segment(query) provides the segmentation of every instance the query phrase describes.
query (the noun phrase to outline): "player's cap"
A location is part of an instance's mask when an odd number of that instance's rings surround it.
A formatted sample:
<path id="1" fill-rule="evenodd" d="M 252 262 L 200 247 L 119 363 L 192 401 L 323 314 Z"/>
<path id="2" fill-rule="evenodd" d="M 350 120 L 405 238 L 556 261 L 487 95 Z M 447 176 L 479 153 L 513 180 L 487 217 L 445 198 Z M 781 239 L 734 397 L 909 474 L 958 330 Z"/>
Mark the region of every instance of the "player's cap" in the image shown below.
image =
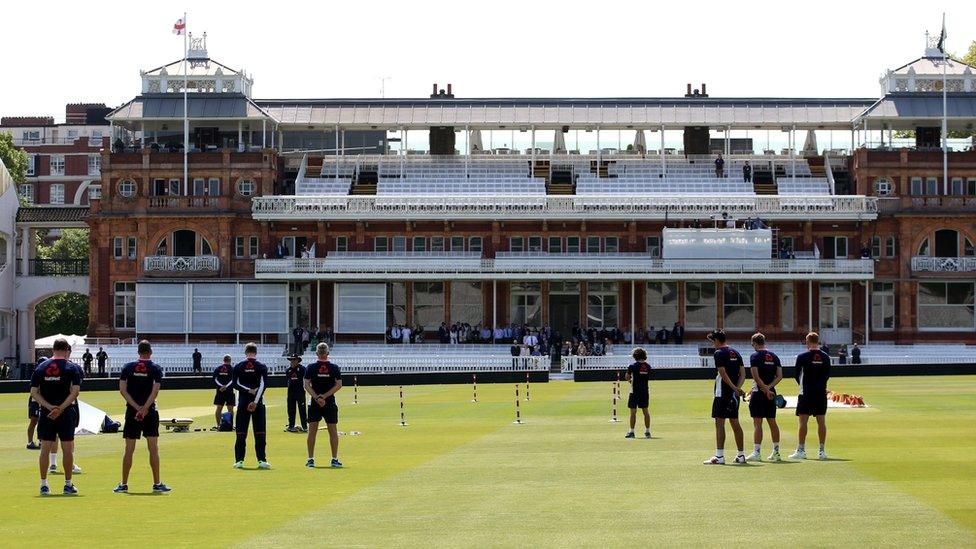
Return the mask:
<path id="1" fill-rule="evenodd" d="M 303 356 L 296 353 L 290 353 L 287 358 L 289 361 L 294 360 L 301 360 Z"/>
<path id="2" fill-rule="evenodd" d="M 722 343 L 726 342 L 727 337 L 724 330 L 716 329 L 706 334 L 706 339 L 713 342 L 718 341 L 716 342 Z"/>

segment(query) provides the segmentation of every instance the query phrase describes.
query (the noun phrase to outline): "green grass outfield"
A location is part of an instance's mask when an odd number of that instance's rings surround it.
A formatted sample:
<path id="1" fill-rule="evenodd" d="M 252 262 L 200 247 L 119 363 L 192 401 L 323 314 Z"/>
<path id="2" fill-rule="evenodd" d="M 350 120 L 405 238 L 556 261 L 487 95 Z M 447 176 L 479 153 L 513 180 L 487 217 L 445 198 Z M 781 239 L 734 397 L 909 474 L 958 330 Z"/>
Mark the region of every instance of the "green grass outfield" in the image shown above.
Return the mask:
<path id="1" fill-rule="evenodd" d="M 829 462 L 702 466 L 714 450 L 709 381 L 651 381 L 653 440 L 624 440 L 625 425 L 609 423 L 611 384 L 560 382 L 531 385 L 531 401 L 521 403 L 525 425 L 513 425 L 513 385 L 479 385 L 479 404 L 471 403 L 470 385 L 405 387 L 408 428 L 399 427 L 397 387 L 368 387 L 359 389 L 360 404 L 352 407 L 350 387 L 339 393 L 341 431 L 361 430 L 362 436 L 343 437 L 340 455 L 346 468 L 305 470 L 305 436 L 281 432 L 285 421 L 284 390 L 272 389 L 268 394 L 270 471 L 233 470 L 233 433 L 164 433 L 161 437 L 163 479 L 175 489 L 171 494 L 144 496 L 151 484 L 144 443 L 139 445 L 128 496 L 111 493 L 120 476 L 121 435 L 79 436 L 77 455 L 85 473 L 76 477 L 79 497 L 37 496 L 37 452 L 25 450 L 26 395 L 0 395 L 0 545 L 161 546 L 339 546 L 343 547 L 428 546 L 775 546 L 779 547 L 913 545 L 973 547 L 976 539 L 976 376 L 932 377 L 841 378 L 831 381 L 832 390 L 863 394 L 871 409 L 829 411 Z M 191 416 L 208 428 L 212 422 L 211 391 L 163 391 L 160 401 L 163 416 Z M 83 399 L 116 415 L 122 410 L 122 398 L 115 392 L 83 393 Z M 782 413 L 784 457 L 795 447 L 796 416 Z M 328 440 L 324 429 L 319 438 L 319 464 L 328 463 Z M 59 494 L 61 476 L 53 476 L 52 490 Z M 784 381 L 785 393 L 796 392 L 792 380 Z M 249 448 L 248 468 L 255 465 L 253 448 Z M 816 452 L 815 434 L 808 444 Z"/>

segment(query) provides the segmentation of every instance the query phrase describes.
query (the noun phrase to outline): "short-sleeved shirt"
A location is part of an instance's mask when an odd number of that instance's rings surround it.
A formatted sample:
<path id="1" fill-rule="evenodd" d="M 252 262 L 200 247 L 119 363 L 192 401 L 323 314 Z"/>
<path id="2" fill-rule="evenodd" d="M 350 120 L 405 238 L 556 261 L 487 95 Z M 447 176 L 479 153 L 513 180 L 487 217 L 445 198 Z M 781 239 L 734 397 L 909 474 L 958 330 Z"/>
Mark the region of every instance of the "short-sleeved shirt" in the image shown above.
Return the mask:
<path id="1" fill-rule="evenodd" d="M 62 404 L 69 396 L 73 385 L 81 385 L 82 377 L 81 368 L 76 364 L 65 359 L 49 359 L 40 363 L 33 372 L 31 379 L 31 387 L 37 387 L 42 398 L 49 403 L 56 406 Z"/>
<path id="2" fill-rule="evenodd" d="M 285 370 L 285 375 L 287 382 L 287 387 L 290 392 L 299 392 L 303 390 L 304 380 L 306 373 L 306 368 L 300 364 L 296 366 L 290 366 Z"/>
<path id="3" fill-rule="evenodd" d="M 267 384 L 267 379 L 268 371 L 266 366 L 258 360 L 252 358 L 248 358 L 234 366 L 233 373 L 235 383 L 240 390 L 239 395 L 241 402 L 246 403 L 253 401 L 261 404 L 264 391 Z M 252 395 L 249 390 L 256 390 L 256 394 Z"/>
<path id="4" fill-rule="evenodd" d="M 92 354 L 87 352 L 82 356 L 83 363 L 87 366 L 90 366 L 92 363 L 94 358 Z"/>
<path id="5" fill-rule="evenodd" d="M 318 361 L 309 364 L 306 368 L 305 379 L 309 380 L 315 394 L 322 394 L 332 389 L 341 378 L 341 371 L 339 367 L 329 361 L 322 362 Z M 335 400 L 334 394 L 327 399 L 327 404 L 334 404 Z"/>
<path id="6" fill-rule="evenodd" d="M 127 381 L 126 390 L 135 402 L 141 405 L 146 404 L 152 392 L 154 383 L 161 383 L 163 375 L 160 367 L 152 361 L 140 359 L 126 364 L 122 369 L 119 376 L 120 381 Z"/>
<path id="7" fill-rule="evenodd" d="M 229 364 L 220 364 L 213 371 L 212 377 L 216 384 L 222 386 L 226 386 L 233 382 L 233 367 Z"/>
<path id="8" fill-rule="evenodd" d="M 750 367 L 757 368 L 760 379 L 767 385 L 771 383 L 775 380 L 778 368 L 782 367 L 779 357 L 773 352 L 766 350 L 754 352 L 750 358 Z M 754 379 L 753 383 L 752 392 L 758 392 L 760 387 Z"/>
<path id="9" fill-rule="evenodd" d="M 648 393 L 648 385 L 651 369 L 650 365 L 646 362 L 637 362 L 628 366 L 628 372 L 631 376 L 632 383 L 631 388 L 633 393 L 638 394 Z"/>
<path id="10" fill-rule="evenodd" d="M 820 349 L 815 350 L 809 350 L 797 356 L 795 373 L 799 386 L 799 395 L 818 396 L 825 395 L 830 374 L 830 357 Z"/>
<path id="11" fill-rule="evenodd" d="M 198 352 L 194 352 L 192 355 L 193 365 L 194 367 L 198 368 L 201 366 L 202 360 L 202 354 Z"/>
<path id="12" fill-rule="evenodd" d="M 741 356 L 738 352 L 727 346 L 723 346 L 715 351 L 713 356 L 716 369 L 716 374 L 714 392 L 715 397 L 727 398 L 731 397 L 735 394 L 735 390 L 723 381 L 719 370 L 724 369 L 733 385 L 738 385 L 739 380 L 740 368 L 743 364 Z"/>
<path id="13" fill-rule="evenodd" d="M 99 351 L 96 355 L 97 361 L 99 365 L 100 366 L 104 366 L 107 360 L 108 356 L 106 352 L 104 351 Z"/>

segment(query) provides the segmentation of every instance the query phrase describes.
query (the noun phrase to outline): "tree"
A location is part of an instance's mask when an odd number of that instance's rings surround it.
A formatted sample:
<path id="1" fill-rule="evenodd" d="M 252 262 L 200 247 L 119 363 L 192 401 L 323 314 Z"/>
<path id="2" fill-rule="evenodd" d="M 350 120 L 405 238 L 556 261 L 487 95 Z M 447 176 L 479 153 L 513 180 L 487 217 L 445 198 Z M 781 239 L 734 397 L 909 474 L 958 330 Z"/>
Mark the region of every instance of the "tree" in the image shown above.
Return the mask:
<path id="1" fill-rule="evenodd" d="M 976 67 L 976 40 L 973 40 L 970 45 L 967 53 L 963 56 L 958 59 L 966 64 Z"/>
<path id="2" fill-rule="evenodd" d="M 11 134 L 4 132 L 0 132 L 0 161 L 5 165 L 15 184 L 23 183 L 26 179 L 28 160 L 28 155 L 22 150 L 15 147 L 13 143 L 13 139 Z"/>
<path id="3" fill-rule="evenodd" d="M 38 338 L 50 336 L 58 333 L 84 335 L 87 330 L 89 317 L 89 296 L 72 293 L 55 295 L 39 303 L 35 310 L 35 331 Z M 87 260 L 90 250 L 89 229 L 62 229 L 60 237 L 50 245 L 38 244 L 36 256 L 39 259 L 50 259 L 59 260 L 76 259 Z M 44 235 L 38 235 L 39 240 L 43 240 Z"/>

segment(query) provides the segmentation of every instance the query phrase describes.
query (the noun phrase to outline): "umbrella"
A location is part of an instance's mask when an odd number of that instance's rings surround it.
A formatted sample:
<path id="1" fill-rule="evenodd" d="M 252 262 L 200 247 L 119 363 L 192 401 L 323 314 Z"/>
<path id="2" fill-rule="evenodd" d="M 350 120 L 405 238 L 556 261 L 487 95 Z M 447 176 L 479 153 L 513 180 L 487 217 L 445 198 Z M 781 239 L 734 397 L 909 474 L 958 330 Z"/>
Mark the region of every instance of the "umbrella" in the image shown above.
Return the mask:
<path id="1" fill-rule="evenodd" d="M 644 130 L 637 130 L 635 134 L 634 148 L 638 153 L 642 155 L 646 153 L 646 139 Z"/>
<path id="2" fill-rule="evenodd" d="M 469 136 L 469 151 L 473 153 L 473 152 L 478 151 L 483 151 L 483 145 L 482 141 L 481 132 L 478 128 L 470 131 Z"/>
<path id="3" fill-rule="evenodd" d="M 553 150 L 554 153 L 565 153 L 567 152 L 564 135 L 562 129 L 557 129 L 554 131 Z"/>
<path id="4" fill-rule="evenodd" d="M 67 335 L 58 333 L 44 338 L 36 339 L 34 343 L 35 348 L 52 348 L 55 340 L 61 338 L 66 339 L 72 347 L 79 346 L 83 346 L 85 343 L 86 336 L 82 335 Z"/>
<path id="5" fill-rule="evenodd" d="M 811 152 L 816 153 L 818 150 L 816 135 L 814 130 L 809 130 L 807 133 L 802 152 Z"/>

